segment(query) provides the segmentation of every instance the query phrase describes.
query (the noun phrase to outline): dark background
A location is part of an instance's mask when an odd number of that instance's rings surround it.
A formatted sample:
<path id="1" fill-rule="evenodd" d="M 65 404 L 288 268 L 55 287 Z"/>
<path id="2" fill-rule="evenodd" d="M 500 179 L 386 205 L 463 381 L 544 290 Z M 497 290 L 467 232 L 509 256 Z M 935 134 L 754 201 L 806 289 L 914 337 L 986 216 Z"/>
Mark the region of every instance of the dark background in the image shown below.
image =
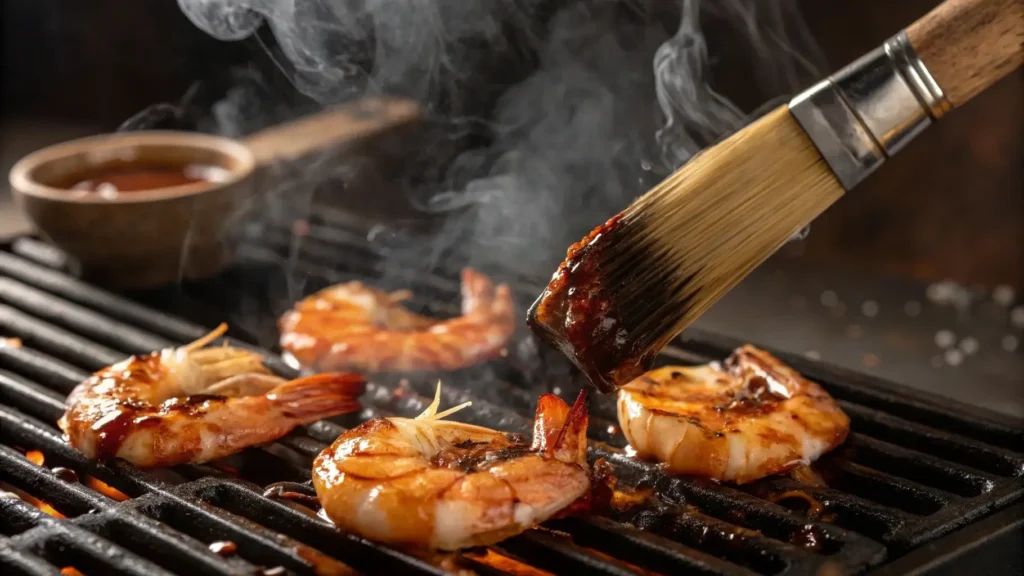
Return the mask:
<path id="1" fill-rule="evenodd" d="M 1024 73 L 1018 72 L 936 126 L 820 219 L 805 247 L 804 258 L 828 263 L 838 260 L 855 270 L 935 280 L 949 277 L 965 284 L 1024 286 L 1024 262 L 1022 258 L 1024 209 L 1021 174 Z M 3 0 L 3 49 L 0 115 L 5 127 L 28 119 L 112 129 L 128 116 L 157 101 L 176 101 L 194 80 L 224 81 L 229 66 L 252 66 L 262 71 L 277 95 L 299 103 L 256 40 L 226 44 L 212 39 L 191 25 L 174 2 L 163 0 L 32 0 Z M 803 1 L 805 17 L 833 69 L 864 53 L 935 5 L 929 0 L 839 0 L 827 2 Z M 757 91 L 743 84 L 748 75 L 729 68 L 728 54 L 716 70 L 723 92 L 742 103 L 757 100 Z M 14 136 L 3 129 L 0 147 Z M 481 68 L 481 76 L 496 74 Z M 485 110 L 488 101 L 476 103 Z"/>

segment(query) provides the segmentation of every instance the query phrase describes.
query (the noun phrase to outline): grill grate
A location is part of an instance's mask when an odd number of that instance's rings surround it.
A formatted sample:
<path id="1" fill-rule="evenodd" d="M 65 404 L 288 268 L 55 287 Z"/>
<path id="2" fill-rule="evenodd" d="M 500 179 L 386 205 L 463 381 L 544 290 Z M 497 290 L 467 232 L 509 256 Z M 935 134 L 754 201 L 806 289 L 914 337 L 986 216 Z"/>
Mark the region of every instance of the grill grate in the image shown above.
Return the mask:
<path id="1" fill-rule="evenodd" d="M 368 386 L 363 412 L 311 425 L 279 441 L 208 465 L 141 472 L 122 462 L 103 464 L 85 459 L 63 442 L 54 423 L 63 412 L 63 397 L 90 372 L 128 355 L 189 341 L 206 332 L 206 328 L 94 288 L 61 272 L 62 258 L 32 239 L 20 239 L 0 255 L 0 336 L 22 338 L 23 348 L 0 347 L 0 489 L 19 492 L 25 499 L 0 498 L 0 564 L 6 573 L 53 574 L 70 565 L 83 574 L 255 574 L 440 573 L 457 570 L 487 574 L 598 573 L 788 574 L 858 573 L 884 564 L 1019 499 L 1024 490 L 1024 434 L 1019 427 L 975 414 L 967 408 L 921 398 L 863 376 L 780 353 L 781 358 L 827 388 L 852 417 L 850 441 L 818 464 L 830 487 L 813 489 L 788 478 L 770 478 L 739 489 L 700 479 L 667 477 L 655 466 L 625 457 L 611 398 L 591 398 L 590 459 L 606 458 L 625 487 L 657 494 L 656 504 L 611 513 L 606 517 L 561 519 L 489 548 L 429 557 L 393 550 L 334 530 L 300 502 L 264 497 L 265 486 L 278 481 L 306 482 L 312 457 L 346 428 L 370 416 L 416 415 L 427 405 L 437 377 L 443 378 L 445 406 L 472 400 L 474 405 L 453 418 L 528 435 L 537 392 L 547 389 L 570 399 L 581 384 L 528 339 L 518 339 L 508 359 L 453 374 L 377 379 Z M 225 318 L 252 340 L 270 345 L 275 339 L 274 320 L 295 289 L 281 265 L 307 277 L 302 294 L 334 282 L 358 279 L 414 289 L 420 309 L 439 314 L 455 314 L 458 287 L 453 275 L 401 274 L 400 251 L 368 245 L 360 235 L 323 217 L 310 225 L 297 245 L 288 229 L 265 225 L 252 227 L 239 264 L 218 280 L 140 295 L 138 299 L 212 325 Z M 691 330 L 663 360 L 698 362 L 725 356 L 738 342 Z M 797 489 L 822 502 L 824 515 L 814 519 L 799 499 L 770 500 Z M 209 550 L 210 543 L 232 541 L 238 551 L 226 558 Z M 517 289 L 517 302 L 526 303 L 536 292 L 528 286 Z M 55 518 L 31 499 L 39 499 L 66 519 Z M 285 375 L 294 372 L 279 360 L 271 367 Z M 241 299 L 243 285 L 247 294 L 265 294 L 265 300 Z M 25 457 L 35 451 L 43 454 L 42 466 Z M 313 494 L 307 484 L 288 488 Z"/>

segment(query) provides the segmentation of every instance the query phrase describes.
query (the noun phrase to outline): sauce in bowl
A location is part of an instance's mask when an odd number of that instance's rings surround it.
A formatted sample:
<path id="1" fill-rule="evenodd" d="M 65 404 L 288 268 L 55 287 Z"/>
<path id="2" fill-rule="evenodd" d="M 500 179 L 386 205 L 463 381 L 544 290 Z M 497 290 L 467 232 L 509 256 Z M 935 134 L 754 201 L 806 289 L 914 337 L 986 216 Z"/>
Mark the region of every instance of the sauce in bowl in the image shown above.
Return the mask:
<path id="1" fill-rule="evenodd" d="M 221 166 L 198 164 L 189 164 L 180 166 L 166 165 L 118 164 L 118 165 L 98 167 L 92 171 L 76 175 L 60 188 L 68 189 L 74 196 L 96 196 L 107 199 L 116 199 L 120 194 L 183 186 L 201 182 L 222 182 L 228 179 L 229 171 Z"/>

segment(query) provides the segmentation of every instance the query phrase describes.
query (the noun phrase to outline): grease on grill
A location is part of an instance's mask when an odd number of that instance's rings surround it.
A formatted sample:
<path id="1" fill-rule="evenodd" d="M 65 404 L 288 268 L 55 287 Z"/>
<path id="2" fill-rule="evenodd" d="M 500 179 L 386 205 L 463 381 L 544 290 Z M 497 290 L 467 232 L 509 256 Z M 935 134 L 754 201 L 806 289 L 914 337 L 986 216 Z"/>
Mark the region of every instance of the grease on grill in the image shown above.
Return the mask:
<path id="1" fill-rule="evenodd" d="M 313 489 L 311 487 L 303 484 L 294 482 L 283 481 L 271 484 L 266 486 L 262 494 L 264 497 L 276 500 L 289 500 L 300 504 L 313 510 L 318 510 L 320 507 L 320 503 L 317 497 L 313 494 L 308 493 Z"/>
<path id="2" fill-rule="evenodd" d="M 63 467 L 56 467 L 51 470 L 56 477 L 62 481 L 68 483 L 77 483 L 79 479 L 78 474 L 73 470 Z"/>
<path id="3" fill-rule="evenodd" d="M 301 545 L 294 548 L 295 553 L 305 561 L 312 566 L 314 573 L 318 576 L 355 576 L 357 572 L 342 562 L 328 556 L 310 547 Z"/>
<path id="4" fill-rule="evenodd" d="M 789 541 L 795 545 L 810 550 L 819 550 L 824 544 L 824 539 L 823 535 L 817 532 L 814 526 L 810 524 L 805 524 L 795 531 Z"/>
<path id="5" fill-rule="evenodd" d="M 808 486 L 815 487 L 827 487 L 827 484 L 823 477 L 810 465 L 800 465 L 790 471 L 790 477 L 799 482 Z"/>
<path id="6" fill-rule="evenodd" d="M 288 573 L 285 568 L 281 566 L 276 566 L 274 567 L 261 569 L 257 574 L 259 576 L 284 576 Z"/>
<path id="7" fill-rule="evenodd" d="M 619 511 L 626 511 L 638 507 L 645 507 L 650 505 L 653 497 L 655 499 L 654 488 L 617 488 L 613 491 L 612 500 L 612 506 Z"/>
<path id="8" fill-rule="evenodd" d="M 556 347 L 572 360 L 600 391 L 609 393 L 646 372 L 652 366 L 655 353 L 633 344 L 613 306 L 602 277 L 596 266 L 610 246 L 615 244 L 622 221 L 620 214 L 592 231 L 589 235 L 569 248 L 567 255 L 540 296 L 528 312 L 528 324 L 543 340 Z"/>
<path id="9" fill-rule="evenodd" d="M 791 505 L 793 500 L 797 500 L 807 505 L 804 511 L 806 516 L 812 519 L 820 519 L 826 510 L 825 506 L 820 502 L 808 494 L 800 490 L 791 490 L 776 494 L 772 494 L 768 498 L 769 501 L 775 503 L 785 503 L 788 501 Z M 792 508 L 792 506 L 786 506 Z"/>
<path id="10" fill-rule="evenodd" d="M 234 555 L 237 551 L 237 545 L 231 541 L 216 541 L 208 545 L 209 550 L 215 554 L 225 557 Z"/>

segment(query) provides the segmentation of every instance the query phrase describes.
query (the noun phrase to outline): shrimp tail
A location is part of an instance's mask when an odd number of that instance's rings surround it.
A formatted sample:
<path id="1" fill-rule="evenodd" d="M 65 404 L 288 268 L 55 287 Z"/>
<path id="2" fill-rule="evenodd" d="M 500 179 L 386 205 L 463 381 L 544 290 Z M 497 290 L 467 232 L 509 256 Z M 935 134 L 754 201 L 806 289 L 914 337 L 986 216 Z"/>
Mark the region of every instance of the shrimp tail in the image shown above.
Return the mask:
<path id="1" fill-rule="evenodd" d="M 323 373 L 293 380 L 280 385 L 268 392 L 267 396 L 286 417 L 305 423 L 311 423 L 324 418 L 357 410 L 361 406 L 358 399 L 365 389 L 366 380 L 360 375 L 349 373 Z"/>
<path id="2" fill-rule="evenodd" d="M 588 399 L 586 389 L 582 389 L 568 414 L 560 434 L 554 445 L 554 458 L 563 462 L 582 464 L 586 464 L 587 438 L 587 431 L 589 422 L 588 407 Z"/>
<path id="3" fill-rule="evenodd" d="M 553 394 L 544 394 L 539 398 L 535 414 L 532 446 L 532 450 L 541 452 L 546 455 L 550 455 L 568 416 L 570 409 L 569 405 L 561 398 Z"/>
<path id="4" fill-rule="evenodd" d="M 582 389 L 571 409 L 564 400 L 552 394 L 545 394 L 539 399 L 535 419 L 532 449 L 564 462 L 582 463 L 586 461 L 587 434 L 588 419 L 586 390 Z"/>

